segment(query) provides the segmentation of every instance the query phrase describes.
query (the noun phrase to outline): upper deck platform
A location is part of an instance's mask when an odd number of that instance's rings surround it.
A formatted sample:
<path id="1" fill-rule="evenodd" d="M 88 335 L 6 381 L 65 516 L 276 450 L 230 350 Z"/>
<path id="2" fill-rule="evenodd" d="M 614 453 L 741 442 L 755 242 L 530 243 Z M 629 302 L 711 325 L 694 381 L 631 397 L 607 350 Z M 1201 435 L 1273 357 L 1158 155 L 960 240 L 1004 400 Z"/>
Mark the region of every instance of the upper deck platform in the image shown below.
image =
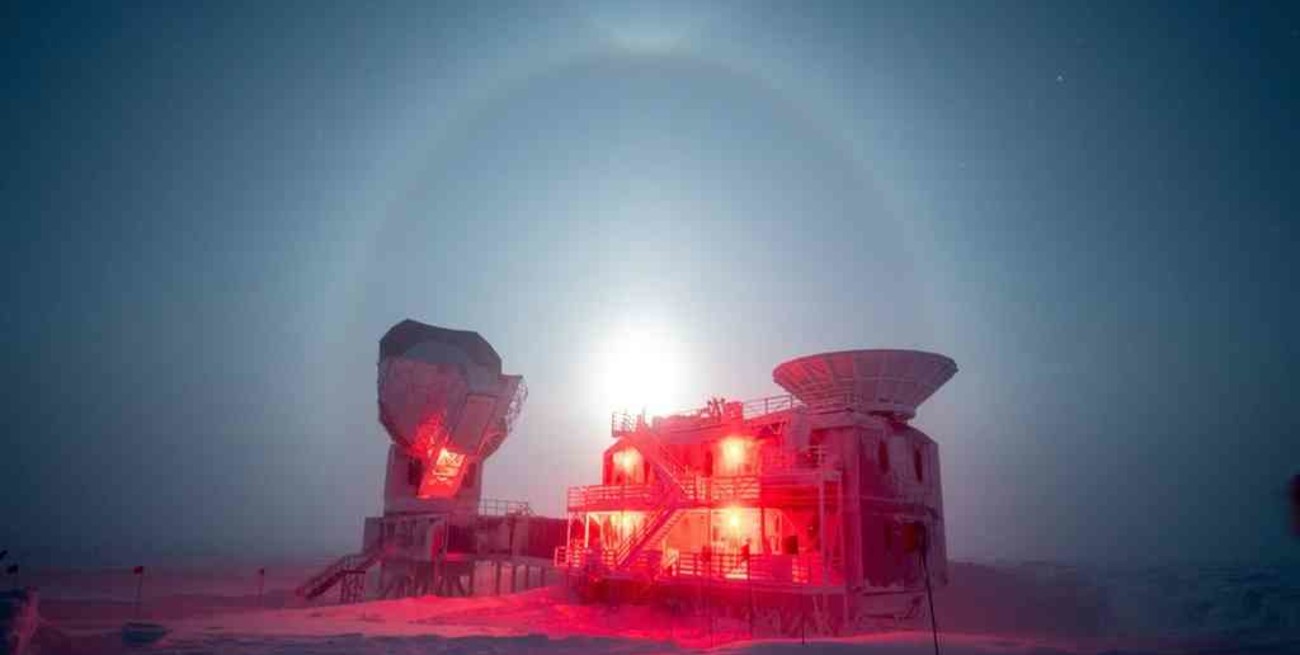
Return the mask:
<path id="1" fill-rule="evenodd" d="M 611 417 L 611 436 L 617 439 L 632 433 L 646 431 L 666 434 L 706 430 L 714 427 L 744 423 L 760 423 L 786 420 L 791 411 L 805 406 L 792 393 L 743 401 L 726 401 L 719 399 L 701 407 L 673 412 L 659 416 L 649 417 L 624 411 L 613 413 Z"/>
<path id="2" fill-rule="evenodd" d="M 779 501 L 786 505 L 815 498 L 817 485 L 837 483 L 841 477 L 838 467 L 833 465 L 820 447 L 813 446 L 796 453 L 773 449 L 762 451 L 758 474 L 711 477 L 697 474 L 686 476 L 674 485 L 681 490 L 674 504 L 680 509 L 729 506 L 756 506 Z M 567 510 L 573 512 L 641 510 L 662 506 L 665 500 L 660 484 L 613 484 L 570 487 L 567 496 Z"/>

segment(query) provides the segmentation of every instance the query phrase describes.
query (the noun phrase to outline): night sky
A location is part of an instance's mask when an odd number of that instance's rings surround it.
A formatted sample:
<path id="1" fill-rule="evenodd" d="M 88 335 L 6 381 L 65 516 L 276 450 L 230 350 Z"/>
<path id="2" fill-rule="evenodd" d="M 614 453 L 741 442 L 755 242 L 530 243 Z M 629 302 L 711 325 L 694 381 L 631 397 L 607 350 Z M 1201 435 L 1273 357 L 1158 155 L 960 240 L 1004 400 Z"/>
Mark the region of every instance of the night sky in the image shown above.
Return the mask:
<path id="1" fill-rule="evenodd" d="M 1300 214 L 1300 22 L 1294 3 L 668 3 L 237 4 L 180 2 L 152 8 L 31 4 L 0 15 L 0 120 L 2 248 L 0 542 L 25 561 L 55 565 L 124 563 L 202 556 L 253 558 L 345 552 L 360 544 L 362 517 L 378 512 L 387 440 L 375 417 L 377 339 L 403 317 L 482 333 L 532 389 L 521 424 L 486 468 L 487 493 L 560 514 L 565 486 L 595 482 L 614 406 L 680 409 L 708 398 L 776 395 L 769 371 L 781 360 L 826 349 L 916 347 L 953 356 L 961 372 L 921 409 L 917 423 L 940 442 L 950 553 L 956 558 L 1109 562 L 1300 560 L 1300 544 L 1287 534 L 1286 484 L 1300 469 L 1300 414 L 1296 399 Z"/>

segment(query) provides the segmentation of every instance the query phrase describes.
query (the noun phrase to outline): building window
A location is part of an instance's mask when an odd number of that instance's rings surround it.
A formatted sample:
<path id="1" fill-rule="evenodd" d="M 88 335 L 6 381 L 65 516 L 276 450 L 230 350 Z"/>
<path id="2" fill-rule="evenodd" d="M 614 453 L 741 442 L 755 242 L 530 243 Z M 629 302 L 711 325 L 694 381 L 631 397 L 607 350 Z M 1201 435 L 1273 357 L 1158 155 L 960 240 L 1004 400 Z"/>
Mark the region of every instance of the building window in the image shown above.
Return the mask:
<path id="1" fill-rule="evenodd" d="M 423 463 L 416 459 L 408 459 L 407 478 L 408 484 L 414 488 L 418 488 L 423 478 Z"/>
<path id="2" fill-rule="evenodd" d="M 644 459 L 639 451 L 634 448 L 625 448 L 612 452 L 611 461 L 613 468 L 611 479 L 611 484 L 631 484 L 644 483 L 646 467 Z"/>
<path id="3" fill-rule="evenodd" d="M 741 436 L 729 436 L 719 440 L 717 446 L 718 454 L 715 460 L 715 465 L 720 465 L 718 473 L 724 476 L 753 475 L 756 471 L 755 445 L 752 440 Z"/>
<path id="4" fill-rule="evenodd" d="M 923 470 L 923 456 L 922 449 L 918 448 L 914 452 L 913 462 L 914 464 L 914 470 L 918 481 L 924 481 Z"/>
<path id="5" fill-rule="evenodd" d="M 877 455 L 878 463 L 882 473 L 888 473 L 890 470 L 889 454 L 886 442 L 883 438 L 878 444 Z"/>

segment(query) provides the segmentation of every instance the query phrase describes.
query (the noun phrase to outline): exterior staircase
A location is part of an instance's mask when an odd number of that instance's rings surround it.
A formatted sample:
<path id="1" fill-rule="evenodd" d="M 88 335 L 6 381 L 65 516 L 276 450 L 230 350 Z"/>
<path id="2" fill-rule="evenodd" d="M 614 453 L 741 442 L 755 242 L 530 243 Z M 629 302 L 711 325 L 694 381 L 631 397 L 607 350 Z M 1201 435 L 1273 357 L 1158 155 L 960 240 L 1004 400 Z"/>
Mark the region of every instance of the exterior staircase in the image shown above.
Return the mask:
<path id="1" fill-rule="evenodd" d="M 347 576 L 363 573 L 380 560 L 383 552 L 382 540 L 363 551 L 342 556 L 303 583 L 295 589 L 295 595 L 306 600 L 314 599 L 330 590 Z"/>
<path id="2" fill-rule="evenodd" d="M 663 537 L 683 515 L 674 504 L 670 501 L 657 507 L 640 529 L 623 542 L 616 551 L 614 562 L 621 567 L 633 561 L 643 551 L 646 546 Z"/>
<path id="3" fill-rule="evenodd" d="M 625 434 L 623 440 L 638 450 L 645 459 L 651 463 L 659 477 L 670 491 L 686 498 L 694 498 L 696 491 L 696 474 L 670 453 L 664 449 L 657 438 L 640 431 Z"/>
<path id="4" fill-rule="evenodd" d="M 623 542 L 615 552 L 614 561 L 619 568 L 624 568 L 635 560 L 646 547 L 666 535 L 682 516 L 679 509 L 697 498 L 700 486 L 699 475 L 682 463 L 662 446 L 658 438 L 641 430 L 624 433 L 623 440 L 636 449 L 654 467 L 664 492 L 656 506 L 640 529 Z"/>

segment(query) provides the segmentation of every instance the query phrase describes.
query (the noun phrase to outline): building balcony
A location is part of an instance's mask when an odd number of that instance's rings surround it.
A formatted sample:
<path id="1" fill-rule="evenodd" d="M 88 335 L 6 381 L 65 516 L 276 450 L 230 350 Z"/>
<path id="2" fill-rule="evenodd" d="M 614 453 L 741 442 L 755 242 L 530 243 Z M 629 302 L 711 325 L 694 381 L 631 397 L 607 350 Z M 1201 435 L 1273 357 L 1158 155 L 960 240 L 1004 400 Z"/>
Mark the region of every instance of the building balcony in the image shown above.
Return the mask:
<path id="1" fill-rule="evenodd" d="M 681 483 L 681 494 L 670 492 L 654 484 L 593 485 L 568 488 L 567 509 L 572 512 L 625 511 L 648 510 L 667 505 L 682 509 L 735 505 L 748 506 L 768 505 L 777 506 L 787 502 L 801 503 L 806 500 L 817 500 L 817 486 L 822 480 L 833 483 L 839 479 L 838 473 L 812 470 L 789 470 L 774 474 L 705 477 L 697 475 Z"/>
<path id="2" fill-rule="evenodd" d="M 682 494 L 668 492 L 656 485 L 635 484 L 631 485 L 594 485 L 569 488 L 567 495 L 567 510 L 573 512 L 650 510 L 667 504 L 681 509 L 729 504 L 754 504 L 760 499 L 761 486 L 758 476 L 740 476 L 707 478 L 699 476 L 682 483 Z"/>
<path id="3" fill-rule="evenodd" d="M 638 484 L 628 485 L 597 485 L 570 487 L 567 493 L 567 507 L 569 512 L 613 511 L 650 509 L 662 503 L 664 493 L 654 485 Z"/>
<path id="4" fill-rule="evenodd" d="M 667 558 L 659 577 L 669 578 L 724 580 L 743 583 L 809 585 L 841 584 L 841 577 L 837 571 L 823 565 L 823 559 L 819 553 L 807 553 L 795 555 L 771 554 L 753 555 L 746 557 L 737 553 L 707 553 L 691 552 Z M 647 553 L 655 556 L 660 553 Z"/>
<path id="5" fill-rule="evenodd" d="M 710 580 L 721 583 L 810 586 L 816 587 L 840 585 L 844 582 L 837 562 L 826 562 L 819 553 L 742 555 L 738 553 L 724 553 L 644 551 L 620 565 L 615 550 L 582 548 L 580 541 L 569 546 L 556 549 L 554 564 L 559 570 L 584 571 L 615 576 L 622 575 L 666 581 Z"/>

